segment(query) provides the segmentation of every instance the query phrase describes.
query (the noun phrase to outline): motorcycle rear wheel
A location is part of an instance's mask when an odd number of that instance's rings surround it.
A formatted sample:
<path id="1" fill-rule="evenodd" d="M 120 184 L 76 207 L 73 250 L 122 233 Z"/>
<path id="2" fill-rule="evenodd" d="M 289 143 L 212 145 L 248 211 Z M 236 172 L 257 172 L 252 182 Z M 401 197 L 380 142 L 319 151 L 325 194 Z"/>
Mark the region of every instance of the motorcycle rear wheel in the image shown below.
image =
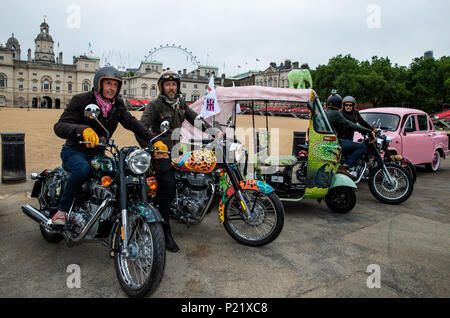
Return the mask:
<path id="1" fill-rule="evenodd" d="M 229 235 L 238 242 L 244 245 L 255 247 L 263 246 L 270 243 L 278 237 L 284 225 L 284 209 L 279 199 L 274 192 L 266 194 L 253 190 L 246 189 L 241 191 L 251 212 L 248 219 L 244 218 L 241 211 L 242 207 L 239 199 L 237 193 L 233 194 L 226 203 L 224 214 L 225 219 L 224 226 Z"/>
<path id="2" fill-rule="evenodd" d="M 407 200 L 413 192 L 413 183 L 410 174 L 401 166 L 395 163 L 385 163 L 386 168 L 394 179 L 394 184 L 389 184 L 388 180 L 384 176 L 382 167 L 378 166 L 372 170 L 369 180 L 369 188 L 374 197 L 383 203 L 392 204 L 398 204 Z"/>
<path id="3" fill-rule="evenodd" d="M 129 246 L 132 246 L 133 256 L 127 257 L 119 252 L 114 252 L 114 259 L 116 274 L 122 289 L 129 297 L 140 298 L 152 293 L 156 290 L 160 283 L 164 272 L 165 264 L 165 239 L 161 223 L 146 223 L 141 216 L 133 215 L 129 216 Z M 115 240 L 116 250 L 121 250 L 122 240 L 120 226 L 117 231 Z"/>

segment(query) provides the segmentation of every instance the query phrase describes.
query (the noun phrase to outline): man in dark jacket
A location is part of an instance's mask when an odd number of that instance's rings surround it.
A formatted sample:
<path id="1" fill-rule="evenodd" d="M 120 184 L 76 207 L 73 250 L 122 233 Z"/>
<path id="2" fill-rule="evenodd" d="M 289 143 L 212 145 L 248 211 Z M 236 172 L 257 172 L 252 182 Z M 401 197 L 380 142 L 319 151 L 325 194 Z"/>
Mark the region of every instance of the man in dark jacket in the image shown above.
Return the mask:
<path id="1" fill-rule="evenodd" d="M 364 127 L 372 130 L 372 126 L 363 119 L 360 114 L 355 108 L 356 104 L 356 100 L 354 97 L 350 96 L 346 96 L 343 100 L 343 104 L 342 113 L 346 119 L 350 120 L 351 121 Z M 354 135 L 354 131 L 350 130 L 348 130 L 341 136 L 343 140 L 347 139 L 353 141 Z"/>
<path id="2" fill-rule="evenodd" d="M 356 143 L 351 140 L 342 138 L 351 132 L 358 131 L 363 134 L 368 134 L 372 132 L 372 130 L 361 126 L 352 122 L 345 118 L 341 111 L 342 105 L 342 100 L 341 96 L 334 92 L 327 100 L 327 107 L 326 114 L 337 135 L 338 140 L 343 152 L 345 155 L 349 154 L 346 162 L 340 166 L 337 172 L 344 174 L 352 178 L 355 177 L 347 171 L 348 168 L 353 167 L 356 162 L 359 158 L 367 149 L 366 145 L 362 143 Z"/>
<path id="3" fill-rule="evenodd" d="M 141 119 L 142 124 L 156 134 L 160 134 L 160 126 L 163 121 L 168 121 L 170 125 L 168 132 L 159 138 L 163 143 L 167 145 L 169 149 L 159 149 L 172 151 L 180 138 L 178 129 L 181 128 L 183 121 L 188 120 L 194 127 L 198 114 L 187 106 L 185 102 L 181 97 L 181 80 L 178 74 L 170 70 L 168 70 L 162 73 L 158 81 L 158 86 L 160 94 L 157 98 L 147 105 Z M 171 232 L 169 220 L 170 206 L 175 196 L 175 176 L 170 159 L 159 159 L 153 161 L 155 167 L 157 180 L 159 185 L 156 199 L 159 204 L 159 210 L 165 221 L 163 227 L 165 233 L 167 250 L 174 252 L 178 252 L 179 248 L 173 239 Z M 197 122 L 201 123 L 203 131 L 212 127 L 203 120 Z M 145 145 L 137 135 L 136 138 L 142 147 Z M 171 154 L 176 156 L 178 154 Z"/>
<path id="4" fill-rule="evenodd" d="M 94 85 L 92 91 L 74 96 L 64 111 L 59 120 L 54 126 L 55 135 L 67 140 L 62 148 L 61 155 L 63 166 L 70 171 L 64 191 L 59 204 L 57 213 L 52 217 L 53 225 L 58 226 L 64 226 L 66 222 L 66 217 L 77 193 L 88 176 L 90 171 L 90 160 L 95 156 L 103 153 L 102 149 L 96 148 L 100 140 L 99 136 L 106 136 L 105 130 L 94 120 L 84 116 L 84 108 L 91 103 L 100 106 L 101 113 L 98 117 L 99 120 L 112 136 L 119 123 L 125 128 L 132 131 L 148 144 L 154 135 L 134 117 L 127 111 L 122 99 L 118 97 L 122 84 L 122 78 L 120 72 L 112 67 L 104 67 L 97 71 L 94 78 Z"/>

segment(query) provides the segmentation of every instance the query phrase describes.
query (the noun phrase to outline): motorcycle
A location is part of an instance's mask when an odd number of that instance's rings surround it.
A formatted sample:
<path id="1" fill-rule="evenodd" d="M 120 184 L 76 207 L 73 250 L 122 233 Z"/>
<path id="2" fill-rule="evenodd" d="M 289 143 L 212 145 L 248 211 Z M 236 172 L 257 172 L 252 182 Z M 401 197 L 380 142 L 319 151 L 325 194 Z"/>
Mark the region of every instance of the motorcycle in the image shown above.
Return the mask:
<path id="1" fill-rule="evenodd" d="M 349 172 L 355 175 L 356 179 L 355 184 L 363 180 L 367 180 L 369 184 L 369 188 L 374 197 L 383 203 L 394 204 L 398 204 L 407 200 L 413 192 L 413 183 L 412 175 L 403 167 L 398 163 L 395 157 L 391 158 L 386 151 L 389 142 L 389 138 L 382 134 L 378 129 L 375 134 L 375 139 L 368 136 L 361 140 L 367 145 L 367 152 L 361 156 L 354 167 L 350 168 Z M 384 154 L 384 159 L 381 154 L 382 150 Z"/>
<path id="2" fill-rule="evenodd" d="M 22 206 L 23 212 L 32 219 L 40 224 L 41 233 L 47 242 L 56 243 L 65 240 L 69 247 L 74 247 L 88 241 L 99 242 L 108 247 L 114 259 L 115 270 L 122 289 L 129 297 L 142 297 L 155 291 L 159 285 L 163 275 L 166 260 L 164 235 L 161 223 L 162 219 L 157 209 L 147 198 L 148 183 L 144 176 L 145 171 L 150 167 L 152 148 L 142 150 L 135 146 L 119 148 L 109 137 L 109 133 L 98 119 L 100 108 L 92 103 L 85 108 L 85 116 L 95 121 L 105 130 L 107 137 L 102 137 L 98 146 L 112 155 L 99 155 L 90 161 L 91 170 L 89 178 L 85 181 L 80 192 L 75 199 L 68 213 L 66 225 L 60 229 L 52 226 L 52 217 L 57 211 L 58 204 L 63 192 L 69 173 L 64 166 L 52 170 L 47 169 L 39 174 L 33 173 L 31 177 L 35 181 L 31 196 L 38 199 L 40 209 L 27 205 Z"/>
<path id="3" fill-rule="evenodd" d="M 241 144 L 231 142 L 224 134 L 222 138 L 196 140 L 191 138 L 190 143 L 203 144 L 200 148 L 193 151 L 188 151 L 171 162 L 175 169 L 176 189 L 176 195 L 171 205 L 170 218 L 189 225 L 201 223 L 219 200 L 218 214 L 219 222 L 233 239 L 244 245 L 258 247 L 268 244 L 275 240 L 281 232 L 284 224 L 284 209 L 273 188 L 264 182 L 257 180 L 244 180 L 241 173 L 238 163 L 245 152 Z M 154 192 L 149 191 L 149 197 L 154 197 Z"/>

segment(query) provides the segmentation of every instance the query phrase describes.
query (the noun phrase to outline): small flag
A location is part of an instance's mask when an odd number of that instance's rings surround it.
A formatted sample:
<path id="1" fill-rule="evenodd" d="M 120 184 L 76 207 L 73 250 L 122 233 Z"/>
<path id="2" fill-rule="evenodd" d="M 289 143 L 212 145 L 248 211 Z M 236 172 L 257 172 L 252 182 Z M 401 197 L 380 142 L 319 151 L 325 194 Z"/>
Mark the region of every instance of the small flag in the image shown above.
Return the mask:
<path id="1" fill-rule="evenodd" d="M 260 59 L 256 58 L 256 61 L 260 62 Z"/>
<path id="2" fill-rule="evenodd" d="M 212 74 L 209 84 L 207 88 L 208 92 L 206 96 L 205 97 L 203 105 L 201 112 L 201 114 L 205 119 L 212 116 L 217 114 L 221 111 L 217 98 L 214 86 L 214 77 Z"/>

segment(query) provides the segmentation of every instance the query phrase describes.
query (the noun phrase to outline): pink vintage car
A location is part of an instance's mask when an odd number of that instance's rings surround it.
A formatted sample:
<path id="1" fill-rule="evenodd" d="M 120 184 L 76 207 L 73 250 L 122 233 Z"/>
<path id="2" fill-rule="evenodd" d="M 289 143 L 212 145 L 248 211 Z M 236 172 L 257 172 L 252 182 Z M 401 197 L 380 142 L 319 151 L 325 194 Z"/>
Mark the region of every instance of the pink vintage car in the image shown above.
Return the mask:
<path id="1" fill-rule="evenodd" d="M 383 133 L 392 138 L 391 144 L 389 148 L 393 154 L 401 155 L 407 158 L 415 165 L 421 164 L 425 164 L 427 170 L 435 172 L 439 169 L 441 158 L 446 158 L 449 154 L 449 138 L 446 133 L 436 131 L 432 122 L 429 116 L 426 112 L 420 110 L 408 108 L 386 107 L 381 108 L 373 108 L 360 111 L 361 116 L 371 125 L 382 129 Z"/>

